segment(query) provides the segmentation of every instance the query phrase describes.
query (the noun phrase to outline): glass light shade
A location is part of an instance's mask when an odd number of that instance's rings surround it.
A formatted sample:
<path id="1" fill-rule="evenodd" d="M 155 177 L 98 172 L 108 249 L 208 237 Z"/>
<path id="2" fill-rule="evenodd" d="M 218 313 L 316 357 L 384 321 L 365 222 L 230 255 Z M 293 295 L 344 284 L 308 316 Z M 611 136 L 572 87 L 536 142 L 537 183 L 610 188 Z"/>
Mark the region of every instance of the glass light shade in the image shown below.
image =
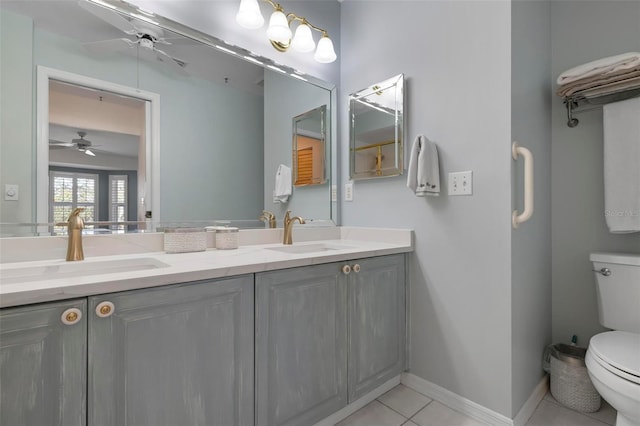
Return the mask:
<path id="1" fill-rule="evenodd" d="M 270 17 L 269 26 L 267 30 L 267 35 L 270 40 L 281 43 L 286 44 L 290 42 L 292 35 L 287 19 L 283 12 L 277 9 Z"/>
<path id="2" fill-rule="evenodd" d="M 260 11 L 259 5 L 257 0 L 241 0 L 240 6 L 238 12 L 236 16 L 236 22 L 241 26 L 248 29 L 257 29 L 263 26 L 264 22 L 264 19 Z"/>
<path id="3" fill-rule="evenodd" d="M 324 63 L 329 63 L 333 62 L 338 58 L 334 50 L 333 44 L 331 40 L 328 36 L 323 36 L 319 41 L 314 57 L 317 62 Z"/>
<path id="4" fill-rule="evenodd" d="M 312 52 L 315 48 L 315 43 L 313 39 L 311 30 L 309 26 L 305 24 L 300 24 L 296 29 L 294 37 L 292 41 L 291 47 L 297 51 L 302 52 Z"/>

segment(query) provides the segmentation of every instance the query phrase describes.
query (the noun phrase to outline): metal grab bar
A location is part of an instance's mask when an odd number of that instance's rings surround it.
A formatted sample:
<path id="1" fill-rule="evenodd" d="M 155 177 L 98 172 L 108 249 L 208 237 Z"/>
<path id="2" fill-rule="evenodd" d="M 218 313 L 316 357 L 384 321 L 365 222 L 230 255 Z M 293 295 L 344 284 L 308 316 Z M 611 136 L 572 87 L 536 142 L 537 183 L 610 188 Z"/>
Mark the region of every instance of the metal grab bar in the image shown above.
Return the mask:
<path id="1" fill-rule="evenodd" d="M 534 197 L 533 162 L 533 157 L 531 151 L 526 148 L 519 146 L 517 142 L 513 142 L 512 147 L 512 158 L 517 161 L 519 155 L 523 156 L 524 164 L 524 211 L 519 215 L 516 209 L 512 213 L 512 225 L 514 229 L 517 229 L 520 224 L 530 219 L 533 213 L 534 205 Z"/>

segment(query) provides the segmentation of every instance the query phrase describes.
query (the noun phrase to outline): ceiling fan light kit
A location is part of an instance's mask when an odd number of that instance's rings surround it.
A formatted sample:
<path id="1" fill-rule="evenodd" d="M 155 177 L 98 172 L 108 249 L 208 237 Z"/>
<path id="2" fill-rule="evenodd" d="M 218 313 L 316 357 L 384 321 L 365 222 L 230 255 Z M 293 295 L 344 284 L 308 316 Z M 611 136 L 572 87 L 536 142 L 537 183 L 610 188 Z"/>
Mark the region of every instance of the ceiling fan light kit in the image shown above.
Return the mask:
<path id="1" fill-rule="evenodd" d="M 270 0 L 261 0 L 272 5 L 274 11 L 270 18 L 266 34 L 274 48 L 281 52 L 286 52 L 290 47 L 299 52 L 310 52 L 316 49 L 314 58 L 318 63 L 333 63 L 337 58 L 332 42 L 328 35 L 327 31 L 312 24 L 305 18 L 292 13 L 286 13 L 281 5 Z M 236 16 L 236 22 L 241 26 L 247 29 L 260 29 L 264 23 L 264 19 L 261 13 L 258 0 L 241 0 L 238 12 Z M 317 50 L 312 36 L 312 29 L 323 34 L 318 43 Z M 292 22 L 299 22 L 294 35 L 291 30 Z"/>

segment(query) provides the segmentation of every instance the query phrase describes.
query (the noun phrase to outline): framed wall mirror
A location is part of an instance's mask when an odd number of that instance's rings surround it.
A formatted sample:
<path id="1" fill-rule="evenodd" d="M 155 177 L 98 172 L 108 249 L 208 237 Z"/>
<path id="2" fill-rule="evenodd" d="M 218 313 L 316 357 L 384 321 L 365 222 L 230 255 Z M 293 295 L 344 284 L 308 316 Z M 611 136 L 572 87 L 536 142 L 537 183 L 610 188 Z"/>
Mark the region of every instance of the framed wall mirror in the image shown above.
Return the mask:
<path id="1" fill-rule="evenodd" d="M 330 185 L 317 185 L 317 190 L 303 189 L 287 206 L 273 205 L 272 198 L 276 165 L 291 163 L 291 117 L 320 105 L 327 105 L 325 144 L 335 144 L 335 132 L 329 121 L 336 118 L 336 86 L 295 70 L 159 15 L 150 18 L 132 4 L 117 0 L 94 2 L 45 2 L 34 0 L 7 0 L 0 2 L 0 36 L 2 40 L 0 86 L 2 111 L 12 111 L 0 117 L 0 165 L 4 173 L 1 184 L 19 184 L 20 200 L 0 202 L 1 236 L 47 235 L 47 231 L 31 226 L 49 222 L 53 198 L 50 183 L 52 171 L 68 173 L 71 167 L 86 174 L 128 176 L 126 187 L 132 198 L 115 204 L 108 196 L 109 179 L 97 186 L 94 221 L 110 221 L 111 203 L 121 209 L 115 217 L 132 223 L 123 232 L 140 232 L 139 223 L 148 231 L 160 226 L 196 226 L 225 221 L 241 227 L 264 227 L 258 218 L 263 209 L 273 210 L 281 219 L 285 206 L 307 219 L 330 223 L 335 221 L 337 204 L 330 201 Z M 65 99 L 80 93 L 78 86 L 88 89 L 79 101 L 65 103 L 91 111 L 102 111 L 115 96 L 121 105 L 125 97 L 148 104 L 139 110 L 142 120 L 137 130 L 122 130 L 120 118 L 100 113 L 110 127 L 89 119 L 81 122 L 78 111 L 56 111 L 48 105 L 55 83 L 63 83 Z M 336 171 L 335 156 L 326 157 L 324 180 L 330 182 Z M 131 160 L 116 148 L 121 142 L 130 144 Z M 154 43 L 142 42 L 145 34 L 154 34 Z M 85 143 L 90 142 L 94 156 L 87 155 Z M 119 115 L 130 119 L 134 114 L 126 111 Z M 69 156 L 82 157 L 82 166 Z M 105 164 L 107 158 L 116 158 L 115 164 Z M 134 27 L 142 37 L 130 32 Z"/>
<path id="2" fill-rule="evenodd" d="M 401 175 L 403 171 L 404 133 L 404 75 L 400 74 L 393 77 L 377 83 L 349 95 L 350 139 L 350 176 L 352 180 L 377 178 Z"/>
<path id="3" fill-rule="evenodd" d="M 292 145 L 293 159 L 293 180 L 295 186 L 321 185 L 326 183 L 326 173 L 325 168 L 327 151 L 325 142 L 326 140 L 326 104 L 319 107 L 299 115 L 293 118 L 293 140 Z"/>

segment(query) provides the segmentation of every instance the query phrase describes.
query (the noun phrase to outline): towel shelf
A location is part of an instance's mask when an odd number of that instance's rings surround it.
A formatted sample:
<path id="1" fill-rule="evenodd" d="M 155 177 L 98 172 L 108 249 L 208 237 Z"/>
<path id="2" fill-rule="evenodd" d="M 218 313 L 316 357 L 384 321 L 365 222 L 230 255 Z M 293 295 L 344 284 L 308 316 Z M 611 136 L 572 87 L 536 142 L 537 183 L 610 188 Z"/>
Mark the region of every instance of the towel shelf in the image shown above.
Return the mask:
<path id="1" fill-rule="evenodd" d="M 563 98 L 564 103 L 567 111 L 567 126 L 572 128 L 578 126 L 579 120 L 572 114 L 588 111 L 600 107 L 605 104 L 624 100 L 640 96 L 640 81 L 633 85 L 623 88 L 619 88 L 592 94 L 578 92 Z"/>

